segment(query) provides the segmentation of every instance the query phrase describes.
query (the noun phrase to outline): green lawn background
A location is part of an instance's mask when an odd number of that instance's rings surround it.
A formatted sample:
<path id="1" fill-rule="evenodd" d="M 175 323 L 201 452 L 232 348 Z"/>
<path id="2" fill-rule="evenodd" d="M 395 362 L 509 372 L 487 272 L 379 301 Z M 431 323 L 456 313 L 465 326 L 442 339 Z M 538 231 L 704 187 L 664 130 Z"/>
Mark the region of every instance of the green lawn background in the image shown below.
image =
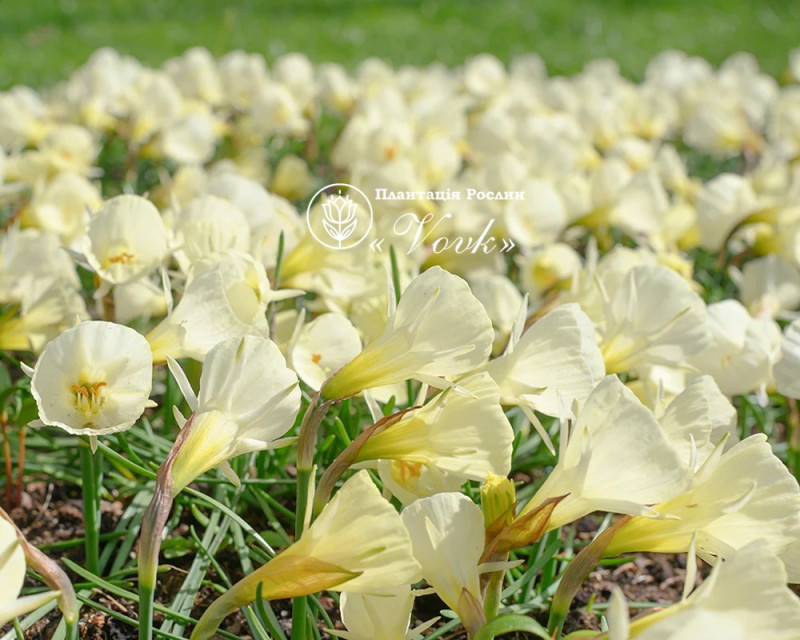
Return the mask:
<path id="1" fill-rule="evenodd" d="M 767 72 L 778 76 L 785 68 L 789 50 L 800 45 L 800 0 L 773 0 L 762 2 L 743 0 L 604 0 L 573 2 L 569 0 L 511 1 L 467 0 L 413 0 L 389 2 L 366 0 L 241 0 L 229 3 L 215 0 L 0 0 L 0 90 L 21 83 L 40 88 L 64 78 L 100 46 L 113 46 L 154 66 L 194 45 L 204 45 L 217 55 L 236 48 L 264 54 L 269 62 L 282 53 L 302 50 L 315 62 L 337 61 L 351 67 L 368 56 L 378 56 L 396 65 L 440 61 L 453 67 L 477 52 L 490 51 L 506 61 L 518 53 L 534 51 L 544 56 L 551 73 L 575 73 L 590 59 L 607 56 L 618 60 L 625 74 L 640 79 L 649 58 L 669 47 L 705 57 L 716 65 L 736 50 L 753 52 Z"/>

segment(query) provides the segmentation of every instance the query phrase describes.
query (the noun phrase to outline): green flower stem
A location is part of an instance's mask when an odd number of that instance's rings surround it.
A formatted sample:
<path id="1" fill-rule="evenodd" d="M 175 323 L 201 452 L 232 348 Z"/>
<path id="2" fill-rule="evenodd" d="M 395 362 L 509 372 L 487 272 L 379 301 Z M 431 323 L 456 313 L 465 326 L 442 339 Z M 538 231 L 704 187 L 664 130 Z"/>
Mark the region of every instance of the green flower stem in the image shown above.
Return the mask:
<path id="1" fill-rule="evenodd" d="M 157 578 L 158 560 L 162 538 L 162 533 L 170 512 L 173 502 L 171 479 L 169 472 L 164 477 L 160 472 L 153 498 L 143 517 L 140 536 L 138 564 L 139 594 L 139 640 L 152 640 L 153 629 L 154 596 Z M 162 482 L 163 477 L 167 478 L 169 482 Z"/>
<path id="2" fill-rule="evenodd" d="M 498 615 L 501 599 L 502 589 L 505 571 L 497 571 L 490 574 L 486 588 L 484 600 L 484 610 L 487 621 L 490 621 Z"/>
<path id="3" fill-rule="evenodd" d="M 560 581 L 552 601 L 548 623 L 548 632 L 557 640 L 562 638 L 562 629 L 573 600 L 587 576 L 598 564 L 605 550 L 612 540 L 616 532 L 630 520 L 631 516 L 625 516 L 596 536 L 594 540 L 580 551 L 572 560 L 563 575 Z"/>
<path id="4" fill-rule="evenodd" d="M 310 469 L 298 469 L 297 478 L 296 510 L 295 521 L 295 540 L 299 540 L 303 532 L 306 512 L 309 505 L 308 501 L 311 485 L 314 479 L 313 465 Z M 292 621 L 291 634 L 292 640 L 307 640 L 307 628 L 308 606 L 306 596 L 293 598 L 292 605 Z"/>
<path id="5" fill-rule="evenodd" d="M 193 413 L 177 437 L 172 449 L 157 472 L 153 498 L 144 513 L 140 533 L 138 564 L 139 596 L 139 640 L 152 640 L 153 629 L 154 596 L 157 578 L 158 560 L 163 534 L 175 497 L 175 486 L 172 475 L 172 468 L 176 458 L 184 445 L 192 429 L 194 418 Z"/>
<path id="6" fill-rule="evenodd" d="M 77 619 L 66 623 L 66 632 L 65 636 L 66 640 L 79 640 L 79 631 L 78 620 Z"/>
<path id="7" fill-rule="evenodd" d="M 80 458 L 82 474 L 82 485 L 83 507 L 85 534 L 85 544 L 86 566 L 88 570 L 99 575 L 99 549 L 100 515 L 99 484 L 102 458 L 101 454 L 93 453 L 88 440 L 82 439 L 80 445 Z"/>

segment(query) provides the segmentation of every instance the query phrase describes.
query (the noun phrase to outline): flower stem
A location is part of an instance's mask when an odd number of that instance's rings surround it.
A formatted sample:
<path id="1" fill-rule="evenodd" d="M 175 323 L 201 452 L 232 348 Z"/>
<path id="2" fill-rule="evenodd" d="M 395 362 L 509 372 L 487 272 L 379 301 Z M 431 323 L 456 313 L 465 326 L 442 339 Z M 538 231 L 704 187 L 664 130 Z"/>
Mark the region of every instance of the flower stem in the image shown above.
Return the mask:
<path id="1" fill-rule="evenodd" d="M 295 526 L 295 540 L 299 540 L 303 533 L 306 515 L 309 504 L 309 494 L 314 475 L 313 466 L 308 469 L 298 469 L 297 476 L 297 484 Z M 308 608 L 306 596 L 293 598 L 292 605 L 292 619 L 291 636 L 292 640 L 304 640 L 308 637 L 307 630 L 307 622 Z"/>
<path id="2" fill-rule="evenodd" d="M 168 468 L 165 474 L 160 468 L 153 497 L 143 517 L 140 535 L 138 566 L 139 594 L 139 640 L 152 640 L 153 627 L 154 596 L 157 578 L 158 560 L 161 544 L 163 530 L 173 503 L 172 486 Z"/>
<path id="3" fill-rule="evenodd" d="M 66 632 L 65 636 L 66 640 L 79 640 L 79 631 L 78 620 L 76 619 L 66 623 Z"/>
<path id="4" fill-rule="evenodd" d="M 99 548 L 100 514 L 99 488 L 98 483 L 101 461 L 100 455 L 92 452 L 88 441 L 82 440 L 80 444 L 80 457 L 82 476 L 82 490 L 85 534 L 85 545 L 86 567 L 90 572 L 99 575 Z"/>
<path id="5" fill-rule="evenodd" d="M 175 486 L 172 475 L 172 469 L 175 459 L 184 445 L 193 426 L 195 413 L 193 413 L 177 437 L 172 449 L 158 470 L 152 499 L 144 513 L 140 533 L 138 561 L 139 601 L 139 640 L 152 640 L 153 630 L 154 597 L 157 578 L 158 560 L 163 534 L 175 497 Z"/>
<path id="6" fill-rule="evenodd" d="M 505 571 L 497 571 L 491 573 L 488 582 L 485 593 L 484 602 L 484 611 L 488 622 L 497 617 L 501 600 L 502 589 Z"/>

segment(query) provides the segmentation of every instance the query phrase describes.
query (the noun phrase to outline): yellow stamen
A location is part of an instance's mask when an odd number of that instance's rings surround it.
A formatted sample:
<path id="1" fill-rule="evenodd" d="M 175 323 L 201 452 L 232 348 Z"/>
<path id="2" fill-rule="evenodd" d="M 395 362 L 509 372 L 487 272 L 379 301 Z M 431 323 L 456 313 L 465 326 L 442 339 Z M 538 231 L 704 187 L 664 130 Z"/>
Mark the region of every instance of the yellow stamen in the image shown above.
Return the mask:
<path id="1" fill-rule="evenodd" d="M 94 383 L 88 383 L 80 385 L 72 385 L 71 389 L 75 397 L 75 404 L 77 409 L 86 416 L 90 416 L 96 414 L 100 409 L 104 400 L 102 390 L 103 387 L 107 386 L 106 382 L 102 381 Z"/>

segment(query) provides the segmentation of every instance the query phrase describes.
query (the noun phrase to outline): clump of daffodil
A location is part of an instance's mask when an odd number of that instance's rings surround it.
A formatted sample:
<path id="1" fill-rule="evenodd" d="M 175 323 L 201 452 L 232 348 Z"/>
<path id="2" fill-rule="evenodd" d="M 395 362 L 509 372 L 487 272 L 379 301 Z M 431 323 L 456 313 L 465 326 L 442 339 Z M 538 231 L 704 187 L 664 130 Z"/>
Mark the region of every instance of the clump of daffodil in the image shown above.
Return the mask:
<path id="1" fill-rule="evenodd" d="M 232 482 L 239 483 L 227 460 L 241 454 L 280 446 L 288 441 L 277 440 L 293 426 L 300 404 L 300 392 L 296 375 L 288 367 L 278 347 L 270 340 L 253 336 L 239 338 L 230 338 L 212 348 L 203 366 L 199 394 L 195 395 L 185 375 L 175 361 L 170 359 L 169 364 L 192 411 L 188 420 L 181 417 L 182 429 L 167 459 L 159 469 L 155 493 L 143 519 L 139 557 L 139 578 L 141 598 L 141 635 L 146 638 L 152 626 L 152 605 L 161 535 L 175 496 L 197 477 L 218 466 Z"/>
<path id="2" fill-rule="evenodd" d="M 262 597 L 269 600 L 302 596 L 325 590 L 345 591 L 358 594 L 391 593 L 400 586 L 412 584 L 421 578 L 419 563 L 415 560 L 409 535 L 394 507 L 382 497 L 366 471 L 361 471 L 346 482 L 297 542 L 236 584 L 214 602 L 204 613 L 191 636 L 191 640 L 204 640 L 212 636 L 223 619 L 238 608 L 255 600 L 260 585 Z"/>
<path id="3" fill-rule="evenodd" d="M 31 424 L 57 426 L 73 434 L 93 437 L 122 431 L 131 427 L 147 407 L 155 406 L 149 399 L 152 383 L 152 358 L 148 342 L 134 330 L 119 324 L 101 321 L 87 321 L 67 330 L 47 344 L 32 371 L 31 390 L 38 406 L 39 420 Z"/>
<path id="4" fill-rule="evenodd" d="M 353 359 L 330 378 L 322 388 L 322 397 L 330 399 L 343 398 L 371 388 L 390 384 L 414 378 L 438 388 L 451 385 L 441 377 L 462 375 L 478 367 L 489 357 L 494 336 L 490 320 L 483 306 L 472 294 L 466 281 L 434 266 L 413 280 L 401 297 L 382 334 Z"/>

